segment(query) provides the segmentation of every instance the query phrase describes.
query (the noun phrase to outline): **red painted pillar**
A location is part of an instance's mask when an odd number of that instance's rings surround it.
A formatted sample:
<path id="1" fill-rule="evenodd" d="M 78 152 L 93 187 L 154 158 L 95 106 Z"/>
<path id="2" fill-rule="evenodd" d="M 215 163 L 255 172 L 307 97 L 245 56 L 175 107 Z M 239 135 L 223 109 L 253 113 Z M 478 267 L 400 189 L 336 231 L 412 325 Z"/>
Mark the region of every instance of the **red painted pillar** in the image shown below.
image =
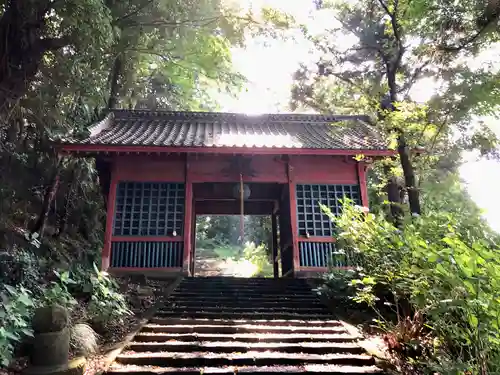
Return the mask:
<path id="1" fill-rule="evenodd" d="M 111 169 L 110 184 L 107 201 L 106 226 L 105 230 L 104 247 L 102 251 L 101 268 L 104 272 L 110 267 L 111 247 L 111 242 L 113 231 L 113 226 L 115 209 L 116 199 L 116 193 L 118 181 L 118 176 L 116 172 L 116 162 L 117 161 L 113 160 Z"/>
<path id="2" fill-rule="evenodd" d="M 184 229 L 183 237 L 184 243 L 184 249 L 182 270 L 184 274 L 190 275 L 190 267 L 192 248 L 192 239 L 193 223 L 192 219 L 193 215 L 193 192 L 191 179 L 190 175 L 189 160 L 188 156 L 186 156 L 185 173 L 185 206 Z"/>
<path id="3" fill-rule="evenodd" d="M 290 155 L 287 166 L 287 172 L 289 189 L 290 211 L 290 215 L 292 234 L 292 244 L 293 266 L 293 271 L 294 275 L 298 271 L 300 266 L 299 257 L 298 228 L 297 230 L 297 215 L 296 192 L 296 188 L 294 180 L 292 159 Z"/>
<path id="4" fill-rule="evenodd" d="M 368 193 L 366 175 L 366 164 L 362 162 L 357 162 L 357 172 L 359 183 L 360 189 L 361 205 L 365 207 L 369 208 L 369 204 Z"/>

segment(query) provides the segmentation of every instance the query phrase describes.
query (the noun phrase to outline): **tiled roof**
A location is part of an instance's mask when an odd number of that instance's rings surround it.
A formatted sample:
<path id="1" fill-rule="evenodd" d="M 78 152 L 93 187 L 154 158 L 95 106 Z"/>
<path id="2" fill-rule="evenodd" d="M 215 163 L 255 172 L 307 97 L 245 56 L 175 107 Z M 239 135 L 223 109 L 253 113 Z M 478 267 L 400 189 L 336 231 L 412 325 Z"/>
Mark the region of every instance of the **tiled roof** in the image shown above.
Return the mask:
<path id="1" fill-rule="evenodd" d="M 276 148 L 333 149 L 360 150 L 379 150 L 387 148 L 386 141 L 368 124 L 366 116 L 345 116 L 298 114 L 275 114 L 254 116 L 230 113 L 146 111 L 127 110 L 113 110 L 101 121 L 93 125 L 90 129 L 91 135 L 83 141 L 69 140 L 64 143 L 91 145 L 115 145 L 182 147 L 253 147 Z"/>

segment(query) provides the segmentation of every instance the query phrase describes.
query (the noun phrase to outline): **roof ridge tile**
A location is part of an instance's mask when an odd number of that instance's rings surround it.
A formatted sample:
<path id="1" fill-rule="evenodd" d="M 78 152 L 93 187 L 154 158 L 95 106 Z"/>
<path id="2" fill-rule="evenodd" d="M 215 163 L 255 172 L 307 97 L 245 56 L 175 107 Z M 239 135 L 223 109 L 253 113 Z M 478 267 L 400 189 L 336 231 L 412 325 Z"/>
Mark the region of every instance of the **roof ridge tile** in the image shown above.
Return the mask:
<path id="1" fill-rule="evenodd" d="M 108 145 L 124 145 L 179 147 L 252 147 L 326 149 L 358 150 L 365 149 L 387 149 L 386 141 L 380 132 L 371 125 L 368 116 L 280 113 L 282 114 L 266 114 L 254 116 L 244 114 L 217 112 L 155 111 L 143 110 L 119 110 L 112 110 L 101 120 L 90 127 L 90 136 L 79 144 Z"/>

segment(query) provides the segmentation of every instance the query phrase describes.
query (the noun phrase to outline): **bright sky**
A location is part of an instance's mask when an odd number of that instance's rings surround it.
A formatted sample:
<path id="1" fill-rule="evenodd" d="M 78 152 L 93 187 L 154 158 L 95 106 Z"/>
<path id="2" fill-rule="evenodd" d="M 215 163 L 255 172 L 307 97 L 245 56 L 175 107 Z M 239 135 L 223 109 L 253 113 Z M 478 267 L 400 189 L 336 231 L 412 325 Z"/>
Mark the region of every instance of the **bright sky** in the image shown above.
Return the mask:
<path id="1" fill-rule="evenodd" d="M 298 32 L 292 34 L 293 38 L 282 40 L 262 37 L 249 39 L 246 48 L 233 49 L 233 60 L 236 68 L 249 79 L 244 91 L 238 98 L 229 98 L 225 97 L 222 101 L 222 111 L 237 112 L 251 114 L 289 112 L 288 105 L 292 80 L 292 75 L 299 66 L 300 62 L 312 60 L 307 43 Z M 500 231 L 500 170 L 500 163 L 492 160 L 480 160 L 474 155 L 468 154 L 463 156 L 465 162 L 460 169 L 461 176 L 475 202 L 484 210 L 484 215 L 495 230 Z M 316 18 L 312 21 L 312 14 L 314 10 L 313 0 L 240 0 L 240 2 L 257 10 L 264 6 L 275 8 L 291 14 L 300 22 L 307 22 L 309 26 L 317 28 L 327 24 L 331 25 L 332 19 L 326 14 L 315 14 Z M 412 96 L 415 100 L 424 101 L 433 93 L 433 82 L 423 81 L 412 90 Z M 485 60 L 481 59 L 481 64 L 489 59 L 493 61 L 500 61 L 500 50 L 495 50 L 493 54 L 489 53 Z M 500 137 L 500 122 L 492 122 L 492 128 Z"/>

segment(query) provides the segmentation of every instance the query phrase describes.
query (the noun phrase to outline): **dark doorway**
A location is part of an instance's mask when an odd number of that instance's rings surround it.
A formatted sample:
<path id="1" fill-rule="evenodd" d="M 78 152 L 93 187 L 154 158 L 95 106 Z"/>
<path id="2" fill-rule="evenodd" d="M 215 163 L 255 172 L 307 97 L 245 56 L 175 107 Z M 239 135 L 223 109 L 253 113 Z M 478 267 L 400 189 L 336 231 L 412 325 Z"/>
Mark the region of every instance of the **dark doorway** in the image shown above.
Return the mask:
<path id="1" fill-rule="evenodd" d="M 281 198 L 285 185 L 273 183 L 245 183 L 242 190 L 242 183 L 193 183 L 194 211 L 196 216 L 195 239 L 193 249 L 191 269 L 192 274 L 196 276 L 218 275 L 279 277 L 278 219 Z"/>
<path id="2" fill-rule="evenodd" d="M 271 217 L 262 215 L 243 216 L 244 224 L 243 239 L 240 232 L 240 224 L 241 216 L 231 215 L 197 216 L 194 262 L 194 276 L 224 276 L 247 277 L 273 277 L 272 238 Z"/>

